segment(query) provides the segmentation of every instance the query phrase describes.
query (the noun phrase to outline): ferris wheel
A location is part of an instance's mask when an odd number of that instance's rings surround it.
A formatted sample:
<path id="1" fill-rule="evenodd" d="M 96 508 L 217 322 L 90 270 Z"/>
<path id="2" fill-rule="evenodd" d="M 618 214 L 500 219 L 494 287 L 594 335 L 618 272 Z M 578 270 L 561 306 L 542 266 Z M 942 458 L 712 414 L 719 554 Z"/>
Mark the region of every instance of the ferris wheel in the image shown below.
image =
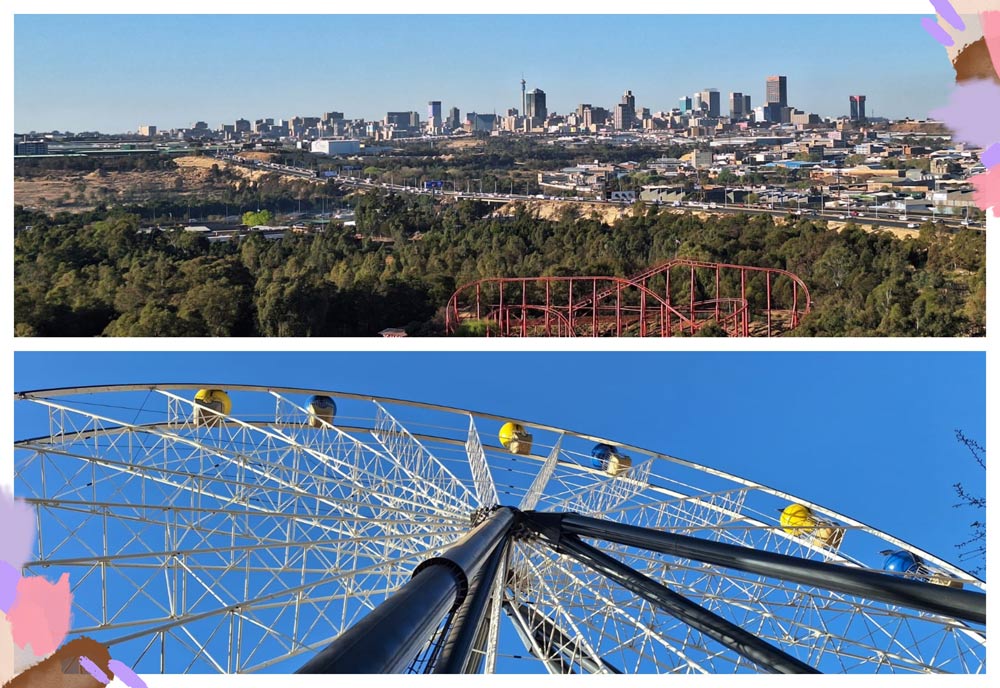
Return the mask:
<path id="1" fill-rule="evenodd" d="M 25 572 L 50 577 L 69 571 L 74 599 L 72 635 L 91 636 L 141 672 L 676 673 L 985 673 L 985 583 L 944 560 L 865 524 L 805 499 L 703 465 L 604 438 L 500 416 L 414 402 L 321 390 L 210 384 L 145 384 L 44 390 L 16 393 L 15 493 L 37 511 L 38 551 Z"/>

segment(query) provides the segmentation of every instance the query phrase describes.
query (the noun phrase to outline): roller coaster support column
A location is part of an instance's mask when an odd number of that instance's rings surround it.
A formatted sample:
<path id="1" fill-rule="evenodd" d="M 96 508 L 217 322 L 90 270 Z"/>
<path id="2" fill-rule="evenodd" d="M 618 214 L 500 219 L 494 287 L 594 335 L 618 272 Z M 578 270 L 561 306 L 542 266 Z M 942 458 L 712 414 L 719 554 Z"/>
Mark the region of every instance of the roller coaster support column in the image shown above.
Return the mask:
<path id="1" fill-rule="evenodd" d="M 417 566 L 410 581 L 299 669 L 296 673 L 398 673 L 404 670 L 423 647 L 448 613 L 460 607 L 468 594 L 470 581 L 474 580 L 494 552 L 505 547 L 515 516 L 513 509 L 502 507 L 490 513 L 482 523 L 443 554 L 426 560 Z"/>
<path id="2" fill-rule="evenodd" d="M 549 528 L 557 528 L 561 533 L 605 540 L 670 555 L 848 594 L 919 610 L 985 624 L 986 612 L 986 594 L 951 588 L 874 571 L 811 560 L 644 528 L 573 514 L 545 514 L 529 511 L 532 521 L 547 523 Z"/>
<path id="3" fill-rule="evenodd" d="M 565 533 L 558 526 L 559 514 L 525 513 L 525 525 L 537 531 L 560 553 L 569 555 L 709 637 L 772 673 L 819 673 L 816 669 L 779 649 L 718 615 L 692 602 L 685 597 L 578 539 L 576 535 Z M 544 519 L 538 517 L 553 517 Z"/>
<path id="4" fill-rule="evenodd" d="M 498 572 L 501 568 L 506 552 L 506 547 L 497 547 L 481 570 L 479 575 L 473 583 L 468 596 L 453 618 L 453 629 L 445 643 L 441 654 L 433 669 L 433 673 L 478 673 L 467 671 L 470 657 L 484 625 Z"/>

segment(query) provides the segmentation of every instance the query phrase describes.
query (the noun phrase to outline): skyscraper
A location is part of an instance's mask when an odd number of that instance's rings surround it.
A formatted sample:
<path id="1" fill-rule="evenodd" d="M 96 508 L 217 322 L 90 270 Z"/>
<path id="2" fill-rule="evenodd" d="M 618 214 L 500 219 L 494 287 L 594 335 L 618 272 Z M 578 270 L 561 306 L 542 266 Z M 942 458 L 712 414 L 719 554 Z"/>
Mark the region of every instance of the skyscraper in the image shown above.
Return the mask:
<path id="1" fill-rule="evenodd" d="M 744 104 L 743 94 L 738 92 L 731 92 L 729 98 L 729 116 L 733 119 L 737 119 L 743 116 L 744 112 L 743 108 Z"/>
<path id="2" fill-rule="evenodd" d="M 781 122 L 783 109 L 787 107 L 787 76 L 768 76 L 766 82 L 766 103 L 764 111 L 765 115 L 765 119 L 769 122 Z"/>
<path id="3" fill-rule="evenodd" d="M 744 94 L 743 114 L 748 115 L 753 111 L 751 103 L 751 96 L 748 94 Z"/>
<path id="4" fill-rule="evenodd" d="M 446 127 L 449 133 L 461 127 L 460 112 L 459 108 L 455 107 L 450 108 L 448 117 L 446 123 Z"/>
<path id="5" fill-rule="evenodd" d="M 429 101 L 427 114 L 428 130 L 432 133 L 436 133 L 443 126 L 441 101 Z"/>
<path id="6" fill-rule="evenodd" d="M 766 82 L 766 101 L 768 105 L 773 104 L 778 104 L 782 109 L 788 105 L 787 96 L 787 76 L 768 76 Z"/>
<path id="7" fill-rule="evenodd" d="M 692 108 L 692 98 L 689 96 L 684 96 L 679 99 L 679 108 L 682 113 L 689 112 Z"/>
<path id="8" fill-rule="evenodd" d="M 716 118 L 720 116 L 720 95 L 718 89 L 710 88 L 700 92 L 700 97 L 703 109 L 707 106 L 707 114 L 709 117 Z"/>
<path id="9" fill-rule="evenodd" d="M 635 98 L 630 90 L 626 90 L 622 97 L 621 103 L 615 108 L 614 123 L 615 128 L 621 130 L 627 130 L 633 127 L 635 120 Z"/>
<path id="10" fill-rule="evenodd" d="M 525 114 L 530 120 L 533 126 L 541 124 L 547 117 L 546 97 L 545 92 L 537 88 L 526 94 L 525 110 Z"/>
<path id="11" fill-rule="evenodd" d="M 856 122 L 864 121 L 866 118 L 865 109 L 866 95 L 850 95 L 850 120 Z"/>

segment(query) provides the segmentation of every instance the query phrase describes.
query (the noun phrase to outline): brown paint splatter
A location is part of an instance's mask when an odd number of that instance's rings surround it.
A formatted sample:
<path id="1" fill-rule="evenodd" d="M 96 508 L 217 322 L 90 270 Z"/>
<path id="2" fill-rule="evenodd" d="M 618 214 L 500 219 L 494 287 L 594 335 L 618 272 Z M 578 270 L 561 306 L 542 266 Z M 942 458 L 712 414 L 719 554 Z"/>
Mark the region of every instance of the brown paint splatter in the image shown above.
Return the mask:
<path id="1" fill-rule="evenodd" d="M 111 657 L 106 647 L 90 638 L 81 637 L 65 644 L 52 655 L 5 683 L 3 688 L 103 688 L 103 684 L 83 669 L 79 662 L 79 657 L 86 656 L 110 678 L 114 675 L 107 667 Z"/>
<path id="2" fill-rule="evenodd" d="M 1000 85 L 1000 78 L 994 69 L 985 39 L 981 37 L 958 53 L 952 61 L 956 72 L 956 82 L 962 82 L 972 80 L 991 79 Z"/>

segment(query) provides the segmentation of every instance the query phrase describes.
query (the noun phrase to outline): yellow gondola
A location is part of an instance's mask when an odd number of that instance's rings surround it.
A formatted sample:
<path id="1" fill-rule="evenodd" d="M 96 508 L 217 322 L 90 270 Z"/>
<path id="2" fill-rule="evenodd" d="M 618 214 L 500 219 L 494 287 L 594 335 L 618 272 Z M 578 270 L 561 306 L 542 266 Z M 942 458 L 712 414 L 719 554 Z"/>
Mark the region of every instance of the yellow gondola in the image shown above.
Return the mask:
<path id="1" fill-rule="evenodd" d="M 231 399 L 225 391 L 217 389 L 200 389 L 195 396 L 195 408 L 194 419 L 196 425 L 214 426 L 220 423 L 222 418 L 219 414 L 227 416 L 231 413 L 232 407 Z M 206 412 L 202 408 L 209 409 L 218 413 Z"/>
<path id="2" fill-rule="evenodd" d="M 514 454 L 523 455 L 530 455 L 533 437 L 522 425 L 511 422 L 507 422 L 501 427 L 498 437 L 502 446 Z"/>

